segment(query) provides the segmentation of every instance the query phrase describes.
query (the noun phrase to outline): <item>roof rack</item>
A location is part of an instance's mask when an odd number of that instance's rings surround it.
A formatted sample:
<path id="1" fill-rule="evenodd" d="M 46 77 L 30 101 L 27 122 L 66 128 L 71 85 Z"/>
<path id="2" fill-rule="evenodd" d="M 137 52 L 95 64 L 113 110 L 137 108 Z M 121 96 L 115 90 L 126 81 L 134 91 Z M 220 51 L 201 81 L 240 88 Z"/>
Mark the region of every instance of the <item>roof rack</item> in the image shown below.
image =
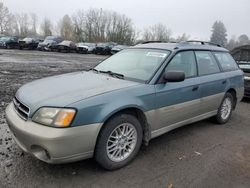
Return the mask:
<path id="1" fill-rule="evenodd" d="M 146 41 L 144 42 L 140 43 L 142 44 L 155 43 L 166 43 L 166 41 Z"/>
<path id="2" fill-rule="evenodd" d="M 204 41 L 194 40 L 187 40 L 189 41 L 184 41 L 180 43 L 200 43 L 202 45 L 211 45 L 219 47 L 221 47 L 221 45 L 211 42 Z"/>
<path id="3" fill-rule="evenodd" d="M 141 44 L 156 43 L 177 43 L 181 44 L 196 43 L 200 43 L 202 45 L 210 45 L 219 47 L 223 47 L 221 45 L 211 42 L 204 41 L 194 40 L 190 40 L 186 41 L 177 42 L 173 41 L 167 41 L 169 42 L 165 41 L 146 41 L 141 43 Z"/>

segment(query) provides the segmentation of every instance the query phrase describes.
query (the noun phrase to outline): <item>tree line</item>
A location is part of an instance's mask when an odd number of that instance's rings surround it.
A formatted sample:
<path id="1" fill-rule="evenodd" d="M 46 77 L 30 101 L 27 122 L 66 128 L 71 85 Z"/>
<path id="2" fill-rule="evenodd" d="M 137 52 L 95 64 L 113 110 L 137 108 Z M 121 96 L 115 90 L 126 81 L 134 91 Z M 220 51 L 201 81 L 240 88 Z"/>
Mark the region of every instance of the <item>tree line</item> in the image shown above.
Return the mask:
<path id="1" fill-rule="evenodd" d="M 236 47 L 244 45 L 250 45 L 250 41 L 248 36 L 245 34 L 240 35 L 239 37 L 233 36 L 228 41 L 227 36 L 227 31 L 225 26 L 222 21 L 217 21 L 213 24 L 212 28 L 212 32 L 210 40 L 212 42 L 220 45 L 227 48 L 227 49 L 231 50 Z"/>
<path id="2" fill-rule="evenodd" d="M 159 23 L 143 29 L 143 31 L 138 31 L 130 18 L 125 15 L 117 13 L 118 12 L 100 9 L 78 10 L 72 15 L 65 14 L 57 23 L 53 23 L 50 19 L 46 17 L 41 20 L 40 21 L 35 13 L 26 14 L 28 13 L 13 14 L 9 10 L 3 3 L 0 3 L 0 33 L 3 35 L 10 35 L 22 37 L 30 36 L 43 37 L 51 35 L 57 35 L 62 37 L 66 40 L 71 40 L 77 42 L 81 41 L 96 42 L 101 42 L 112 41 L 117 43 L 130 45 L 144 41 L 157 41 L 176 42 L 188 40 L 191 37 L 185 33 L 179 36 L 175 37 L 172 36 L 172 32 L 166 25 Z M 248 36 L 243 34 L 238 37 L 234 36 L 231 39 L 227 40 L 227 29 L 221 21 L 216 21 L 212 27 L 212 33 L 210 39 L 211 42 L 217 43 L 231 50 L 235 47 L 241 45 L 250 44 Z"/>

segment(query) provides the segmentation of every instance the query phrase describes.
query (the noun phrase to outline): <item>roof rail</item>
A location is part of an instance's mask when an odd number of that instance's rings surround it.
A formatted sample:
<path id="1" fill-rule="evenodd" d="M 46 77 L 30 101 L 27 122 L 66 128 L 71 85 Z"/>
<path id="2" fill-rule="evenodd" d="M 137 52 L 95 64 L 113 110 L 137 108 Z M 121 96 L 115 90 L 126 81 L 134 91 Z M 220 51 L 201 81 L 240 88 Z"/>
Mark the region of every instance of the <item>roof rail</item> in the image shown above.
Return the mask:
<path id="1" fill-rule="evenodd" d="M 146 41 L 144 42 L 140 43 L 142 44 L 155 43 L 166 43 L 166 41 Z"/>
<path id="2" fill-rule="evenodd" d="M 219 47 L 221 47 L 221 45 L 211 42 L 204 41 L 194 40 L 187 40 L 189 41 L 184 41 L 180 43 L 200 43 L 202 45 L 211 45 Z"/>

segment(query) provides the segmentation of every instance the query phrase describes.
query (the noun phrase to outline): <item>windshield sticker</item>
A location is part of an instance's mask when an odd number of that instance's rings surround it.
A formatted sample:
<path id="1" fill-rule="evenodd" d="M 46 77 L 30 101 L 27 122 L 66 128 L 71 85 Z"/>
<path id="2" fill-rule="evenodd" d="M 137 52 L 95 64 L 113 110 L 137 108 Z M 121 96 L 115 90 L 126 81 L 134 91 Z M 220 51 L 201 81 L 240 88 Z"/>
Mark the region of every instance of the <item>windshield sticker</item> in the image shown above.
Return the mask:
<path id="1" fill-rule="evenodd" d="M 166 53 L 154 52 L 149 52 L 145 55 L 147 56 L 154 57 L 164 58 L 168 55 Z"/>

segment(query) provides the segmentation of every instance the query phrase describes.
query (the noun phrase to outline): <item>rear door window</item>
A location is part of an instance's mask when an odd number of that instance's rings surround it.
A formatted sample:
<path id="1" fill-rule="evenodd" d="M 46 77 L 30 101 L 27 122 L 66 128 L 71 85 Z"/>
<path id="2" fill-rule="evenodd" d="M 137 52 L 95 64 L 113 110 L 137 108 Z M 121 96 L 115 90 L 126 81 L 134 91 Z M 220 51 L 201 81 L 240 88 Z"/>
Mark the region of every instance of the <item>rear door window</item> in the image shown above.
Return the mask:
<path id="1" fill-rule="evenodd" d="M 223 71 L 228 71 L 237 70 L 238 68 L 237 64 L 236 63 L 230 54 L 223 52 L 214 52 L 215 56 L 217 59 L 219 63 L 220 64 Z"/>
<path id="2" fill-rule="evenodd" d="M 210 51 L 195 51 L 196 59 L 197 59 L 198 69 L 199 75 L 207 75 L 217 73 L 221 72 L 220 71 L 220 69 L 213 55 Z"/>

